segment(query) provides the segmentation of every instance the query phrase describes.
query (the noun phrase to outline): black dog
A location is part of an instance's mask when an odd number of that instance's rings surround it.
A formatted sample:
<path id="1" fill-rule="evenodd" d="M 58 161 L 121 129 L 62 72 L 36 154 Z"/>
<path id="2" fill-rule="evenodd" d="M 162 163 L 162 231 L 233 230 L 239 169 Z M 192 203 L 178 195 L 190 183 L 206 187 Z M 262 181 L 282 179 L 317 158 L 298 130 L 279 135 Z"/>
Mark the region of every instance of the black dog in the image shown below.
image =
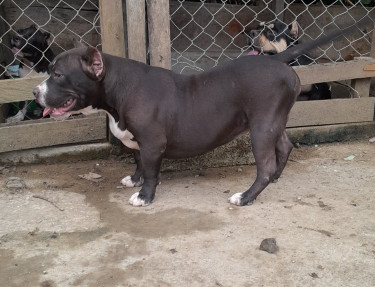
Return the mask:
<path id="1" fill-rule="evenodd" d="M 133 195 L 128 202 L 134 206 L 146 206 L 154 199 L 162 158 L 184 158 L 202 154 L 232 140 L 242 133 L 249 130 L 257 167 L 257 177 L 252 186 L 245 192 L 234 194 L 229 200 L 232 204 L 245 205 L 252 203 L 266 186 L 279 178 L 285 166 L 292 147 L 285 130 L 289 112 L 301 90 L 298 76 L 287 63 L 298 56 L 317 46 L 328 42 L 339 35 L 351 29 L 347 29 L 309 43 L 303 43 L 274 56 L 262 57 L 242 57 L 197 75 L 181 75 L 165 69 L 146 65 L 142 63 L 101 53 L 94 47 L 72 49 L 59 55 L 49 67 L 50 77 L 35 88 L 33 92 L 38 102 L 45 107 L 44 116 L 49 114 L 57 119 L 64 119 L 75 113 L 91 113 L 102 109 L 109 115 L 111 132 L 127 146 L 133 149 L 137 167 L 134 175 L 125 177 L 121 182 L 128 186 L 142 186 L 141 190 Z"/>
<path id="2" fill-rule="evenodd" d="M 29 63 L 26 64 L 31 64 L 36 73 L 46 73 L 48 70 L 48 65 L 51 63 L 55 56 L 53 52 L 50 47 L 51 42 L 51 38 L 50 33 L 37 30 L 35 26 L 31 25 L 30 27 L 24 29 L 20 29 L 17 31 L 17 35 L 14 35 L 11 40 L 12 49 L 13 53 L 21 58 L 21 60 L 25 60 Z"/>
<path id="3" fill-rule="evenodd" d="M 256 30 L 251 30 L 248 36 L 248 43 L 252 49 L 249 53 L 249 55 L 257 55 L 261 53 L 267 55 L 271 55 L 283 52 L 285 50 L 298 44 L 298 25 L 296 21 L 289 26 L 277 20 L 267 24 L 261 23 Z M 331 98 L 330 86 L 326 83 L 317 83 L 317 84 L 302 86 L 301 89 L 301 93 L 297 99 L 298 100 L 322 100 Z M 289 63 L 291 66 L 306 65 L 313 64 L 313 59 L 306 54 L 303 54 L 294 59 Z"/>
<path id="4" fill-rule="evenodd" d="M 16 36 L 15 34 L 11 39 L 12 52 L 21 60 L 18 71 L 20 78 L 36 76 L 37 75 L 47 75 L 48 65 L 51 63 L 55 56 L 50 47 L 51 42 L 51 38 L 48 32 L 43 33 L 37 29 L 34 25 L 24 29 L 19 29 Z M 22 121 L 25 116 L 29 102 L 27 101 L 23 101 L 18 103 L 20 109 L 17 114 L 6 119 L 6 123 L 14 123 Z"/>

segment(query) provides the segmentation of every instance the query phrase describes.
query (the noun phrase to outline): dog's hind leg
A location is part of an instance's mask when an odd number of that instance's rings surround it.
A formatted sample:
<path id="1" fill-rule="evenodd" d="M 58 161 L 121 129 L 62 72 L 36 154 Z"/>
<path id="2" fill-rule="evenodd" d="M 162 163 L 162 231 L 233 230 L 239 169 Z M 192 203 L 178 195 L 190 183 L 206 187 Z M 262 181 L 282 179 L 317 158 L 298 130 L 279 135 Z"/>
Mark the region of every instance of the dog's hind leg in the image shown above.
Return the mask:
<path id="1" fill-rule="evenodd" d="M 257 130 L 251 131 L 251 139 L 253 148 L 253 152 L 257 167 L 257 174 L 256 179 L 252 186 L 248 190 L 243 193 L 238 193 L 234 194 L 230 199 L 229 197 L 229 202 L 236 205 L 244 205 L 251 204 L 256 198 L 267 186 L 274 179 L 277 169 L 277 162 L 276 149 L 277 135 L 269 129 L 259 129 Z"/>
<path id="2" fill-rule="evenodd" d="M 134 174 L 130 176 L 130 175 L 123 178 L 121 181 L 122 184 L 128 187 L 138 187 L 142 185 L 143 184 L 143 180 L 142 175 L 143 177 L 143 170 L 142 163 L 139 150 L 133 150 L 133 155 L 136 165 L 136 170 Z"/>
<path id="3" fill-rule="evenodd" d="M 273 179 L 275 183 L 279 178 L 286 164 L 291 151 L 292 151 L 293 147 L 293 146 L 288 137 L 285 130 L 281 133 L 281 134 L 279 138 L 276 143 L 276 154 L 277 166 L 277 170 Z"/>

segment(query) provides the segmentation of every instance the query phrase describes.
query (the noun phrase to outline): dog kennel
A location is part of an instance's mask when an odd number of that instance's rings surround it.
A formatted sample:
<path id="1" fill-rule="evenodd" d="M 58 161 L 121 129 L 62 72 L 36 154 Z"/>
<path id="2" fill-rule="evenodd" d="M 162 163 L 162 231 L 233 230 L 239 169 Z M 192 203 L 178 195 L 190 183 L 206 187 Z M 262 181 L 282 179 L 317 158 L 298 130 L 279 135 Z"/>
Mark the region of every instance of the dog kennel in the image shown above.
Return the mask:
<path id="1" fill-rule="evenodd" d="M 45 76 L 19 78 L 11 73 L 12 67 L 19 64 L 19 58 L 12 53 L 11 37 L 19 30 L 34 24 L 40 31 L 50 33 L 52 37 L 50 47 L 56 54 L 73 47 L 73 38 L 98 47 L 104 52 L 172 69 L 180 73 L 195 73 L 217 65 L 224 61 L 247 55 L 246 33 L 256 25 L 277 19 L 289 25 L 294 21 L 298 22 L 300 32 L 299 41 L 313 40 L 338 28 L 367 17 L 371 21 L 353 34 L 325 47 L 313 51 L 314 64 L 295 68 L 303 84 L 313 84 L 321 82 L 335 83 L 338 95 L 344 95 L 331 100 L 298 102 L 293 107 L 288 124 L 289 128 L 308 127 L 340 127 L 346 124 L 374 124 L 375 93 L 370 90 L 371 78 L 375 76 L 375 37 L 374 26 L 375 12 L 374 1 L 284 1 L 276 0 L 267 2 L 254 0 L 177 0 L 150 0 L 144 1 L 120 0 L 106 1 L 102 0 L 58 1 L 43 0 L 37 1 L 27 1 L 3 0 L 0 9 L 0 45 L 0 106 L 0 153 L 11 151 L 58 145 L 109 141 L 105 114 L 86 117 L 80 115 L 60 123 L 50 119 L 27 119 L 17 123 L 6 123 L 8 108 L 18 109 L 16 103 L 33 100 L 32 89 L 43 80 Z M 3 79 L 6 74 L 9 79 Z"/>

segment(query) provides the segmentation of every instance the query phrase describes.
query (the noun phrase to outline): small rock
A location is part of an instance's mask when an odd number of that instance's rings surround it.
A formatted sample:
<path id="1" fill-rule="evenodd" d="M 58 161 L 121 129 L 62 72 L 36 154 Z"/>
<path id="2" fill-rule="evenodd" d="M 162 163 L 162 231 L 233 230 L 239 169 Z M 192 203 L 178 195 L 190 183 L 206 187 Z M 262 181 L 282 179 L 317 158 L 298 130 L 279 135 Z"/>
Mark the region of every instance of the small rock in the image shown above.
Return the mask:
<path id="1" fill-rule="evenodd" d="M 169 252 L 173 254 L 177 253 L 177 251 L 174 247 L 173 249 L 170 249 Z"/>
<path id="2" fill-rule="evenodd" d="M 230 190 L 226 190 L 222 193 L 230 193 Z"/>
<path id="3" fill-rule="evenodd" d="M 59 235 L 55 232 L 49 237 L 52 239 L 56 239 L 58 236 Z"/>
<path id="4" fill-rule="evenodd" d="M 91 181 L 97 182 L 101 180 L 102 178 L 102 176 L 98 174 L 91 172 L 90 172 L 87 174 L 79 175 L 80 178 L 85 179 Z"/>
<path id="5" fill-rule="evenodd" d="M 3 175 L 8 174 L 10 173 L 10 172 L 9 168 L 4 167 L 6 166 L 1 166 L 0 169 L 0 174 L 5 174 Z"/>
<path id="6" fill-rule="evenodd" d="M 370 139 L 369 140 L 370 143 L 375 143 L 375 137 L 374 137 Z"/>
<path id="7" fill-rule="evenodd" d="M 276 239 L 274 238 L 267 238 L 262 241 L 260 245 L 260 250 L 265 251 L 269 253 L 273 254 L 277 252 L 278 252 L 279 248 L 276 243 Z"/>
<path id="8" fill-rule="evenodd" d="M 237 170 L 237 172 L 242 172 L 243 170 L 240 166 Z"/>
<path id="9" fill-rule="evenodd" d="M 25 183 L 22 178 L 16 177 L 10 177 L 5 180 L 6 186 L 7 189 L 14 190 L 18 190 L 22 189 L 26 187 Z"/>
<path id="10" fill-rule="evenodd" d="M 36 235 L 37 232 L 39 232 L 39 228 L 37 227 L 32 231 L 28 233 L 28 234 L 32 236 Z"/>
<path id="11" fill-rule="evenodd" d="M 308 274 L 313 278 L 318 278 L 320 277 L 316 274 L 318 273 L 312 272 L 314 273 Z"/>

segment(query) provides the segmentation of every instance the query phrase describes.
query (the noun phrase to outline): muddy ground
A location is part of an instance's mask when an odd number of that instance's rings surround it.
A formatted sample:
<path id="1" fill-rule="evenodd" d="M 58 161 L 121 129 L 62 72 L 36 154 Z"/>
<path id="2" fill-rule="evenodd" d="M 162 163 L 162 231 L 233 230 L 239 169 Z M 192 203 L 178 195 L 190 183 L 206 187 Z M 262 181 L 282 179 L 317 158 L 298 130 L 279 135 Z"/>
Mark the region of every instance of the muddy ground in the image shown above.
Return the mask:
<path id="1" fill-rule="evenodd" d="M 7 286 L 232 286 L 375 286 L 375 144 L 367 142 L 326 145 L 294 149 L 281 179 L 267 188 L 251 206 L 239 207 L 229 205 L 226 200 L 231 194 L 246 190 L 255 177 L 255 166 L 232 167 L 162 173 L 155 202 L 148 207 L 136 208 L 129 205 L 127 200 L 138 188 L 119 188 L 119 180 L 132 172 L 134 167 L 115 156 L 107 160 L 68 162 L 56 164 L 0 167 L 0 286 Z M 258 248 L 264 238 L 275 238 L 280 250 L 272 255 Z M 92 172 L 103 176 L 93 181 L 78 177 Z"/>

